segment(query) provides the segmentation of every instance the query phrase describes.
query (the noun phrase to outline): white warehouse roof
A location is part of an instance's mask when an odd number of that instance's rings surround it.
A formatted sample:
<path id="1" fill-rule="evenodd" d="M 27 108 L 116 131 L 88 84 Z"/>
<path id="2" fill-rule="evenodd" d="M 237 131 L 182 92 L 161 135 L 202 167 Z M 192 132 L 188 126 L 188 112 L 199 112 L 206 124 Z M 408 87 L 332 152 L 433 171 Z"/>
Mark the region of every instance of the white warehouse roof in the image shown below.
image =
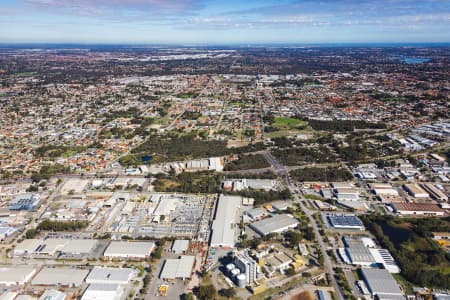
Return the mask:
<path id="1" fill-rule="evenodd" d="M 89 270 L 84 269 L 68 268 L 64 268 L 44 267 L 33 279 L 31 282 L 32 285 L 42 285 L 49 286 L 53 285 L 74 286 L 81 286 L 84 280 L 88 276 Z"/>
<path id="2" fill-rule="evenodd" d="M 182 253 L 188 250 L 189 248 L 189 240 L 175 240 L 172 246 L 171 251 L 177 253 Z"/>
<path id="3" fill-rule="evenodd" d="M 115 284 L 92 284 L 88 286 L 80 300 L 118 300 L 122 299 L 123 293 L 124 295 L 125 289 L 121 285 Z"/>
<path id="4" fill-rule="evenodd" d="M 10 285 L 22 285 L 28 282 L 36 272 L 35 267 L 23 266 L 16 266 L 12 267 L 0 267 L 0 284 L 9 286 Z"/>
<path id="5" fill-rule="evenodd" d="M 299 223 L 294 217 L 284 214 L 282 215 L 276 215 L 272 217 L 261 220 L 250 224 L 250 227 L 258 233 L 263 236 L 271 233 L 279 233 L 287 230 L 291 228 L 295 228 Z"/>
<path id="6" fill-rule="evenodd" d="M 365 282 L 367 286 L 373 297 L 377 296 L 381 299 L 390 299 L 394 300 L 399 299 L 405 299 L 401 290 L 398 284 L 393 277 L 387 270 L 383 269 L 374 269 L 363 268 L 361 271 Z"/>
<path id="7" fill-rule="evenodd" d="M 238 196 L 228 196 L 220 195 L 217 205 L 216 212 L 212 227 L 212 231 L 210 243 L 210 247 L 226 247 L 230 248 L 234 247 L 236 239 L 236 224 L 238 221 L 238 212 L 241 206 L 242 198 Z"/>
<path id="8" fill-rule="evenodd" d="M 113 257 L 122 258 L 144 258 L 150 256 L 151 252 L 155 249 L 155 244 L 152 242 L 138 242 L 116 241 L 112 241 L 105 251 L 103 256 L 113 258 Z"/>
<path id="9" fill-rule="evenodd" d="M 181 256 L 177 259 L 167 259 L 161 272 L 160 279 L 176 279 L 178 278 L 183 279 L 190 278 L 195 261 L 195 256 Z"/>
<path id="10" fill-rule="evenodd" d="M 133 269 L 129 268 L 121 268 L 103 267 L 95 266 L 89 274 L 86 279 L 86 283 L 91 284 L 127 284 L 137 275 L 137 271 Z"/>

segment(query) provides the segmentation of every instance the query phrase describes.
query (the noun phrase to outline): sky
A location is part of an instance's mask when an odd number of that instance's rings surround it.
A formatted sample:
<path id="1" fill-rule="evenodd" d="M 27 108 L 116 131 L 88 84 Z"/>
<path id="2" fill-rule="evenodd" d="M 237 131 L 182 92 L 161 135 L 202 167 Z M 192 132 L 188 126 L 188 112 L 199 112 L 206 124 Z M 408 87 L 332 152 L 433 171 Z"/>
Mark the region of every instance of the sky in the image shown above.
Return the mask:
<path id="1" fill-rule="evenodd" d="M 312 0 L 116 0 L 0 0 L 0 43 L 101 43 L 172 44 L 210 44 L 307 43 L 415 43 L 450 42 L 450 0 Z"/>

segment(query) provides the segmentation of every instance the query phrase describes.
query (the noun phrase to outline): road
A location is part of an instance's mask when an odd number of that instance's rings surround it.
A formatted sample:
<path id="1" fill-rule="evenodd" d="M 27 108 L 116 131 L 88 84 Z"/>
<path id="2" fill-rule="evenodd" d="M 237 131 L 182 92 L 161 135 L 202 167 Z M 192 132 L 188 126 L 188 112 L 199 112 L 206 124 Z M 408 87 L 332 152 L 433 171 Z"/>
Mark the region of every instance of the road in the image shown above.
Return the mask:
<path id="1" fill-rule="evenodd" d="M 319 228 L 313 216 L 313 212 L 309 209 L 308 209 L 304 203 L 304 199 L 299 198 L 296 193 L 296 188 L 292 185 L 285 167 L 276 160 L 270 152 L 266 151 L 263 155 L 272 166 L 277 174 L 282 178 L 288 188 L 291 192 L 295 200 L 300 206 L 307 216 L 313 229 L 319 245 L 321 251 L 324 258 L 324 266 L 327 273 L 329 274 L 338 300 L 344 300 L 341 290 L 337 283 L 335 279 L 335 274 L 331 260 L 329 256 L 326 251 L 326 247 L 322 236 L 319 232 Z"/>

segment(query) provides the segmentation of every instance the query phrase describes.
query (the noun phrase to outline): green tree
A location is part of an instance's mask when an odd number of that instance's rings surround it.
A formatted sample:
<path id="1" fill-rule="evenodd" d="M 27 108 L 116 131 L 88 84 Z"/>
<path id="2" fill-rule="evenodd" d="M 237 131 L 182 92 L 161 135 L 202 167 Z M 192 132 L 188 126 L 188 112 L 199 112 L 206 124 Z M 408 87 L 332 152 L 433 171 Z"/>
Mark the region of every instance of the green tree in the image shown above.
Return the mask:
<path id="1" fill-rule="evenodd" d="M 217 296 L 217 292 L 215 288 L 212 284 L 208 284 L 210 285 L 200 285 L 197 296 L 200 300 L 211 300 L 216 298 Z"/>

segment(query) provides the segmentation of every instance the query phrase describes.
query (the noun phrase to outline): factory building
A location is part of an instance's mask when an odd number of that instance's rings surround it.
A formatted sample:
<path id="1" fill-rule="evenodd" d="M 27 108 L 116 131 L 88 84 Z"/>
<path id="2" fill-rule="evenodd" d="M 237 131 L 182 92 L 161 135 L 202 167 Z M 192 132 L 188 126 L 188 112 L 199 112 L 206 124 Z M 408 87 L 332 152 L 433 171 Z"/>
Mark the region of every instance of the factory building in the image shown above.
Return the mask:
<path id="1" fill-rule="evenodd" d="M 403 185 L 403 187 L 408 194 L 415 198 L 429 198 L 429 194 L 416 184 L 407 184 Z"/>
<path id="2" fill-rule="evenodd" d="M 171 250 L 173 252 L 179 254 L 183 254 L 187 252 L 189 248 L 189 240 L 175 240 L 172 245 Z"/>
<path id="3" fill-rule="evenodd" d="M 333 228 L 338 229 L 345 229 L 362 230 L 360 231 L 365 230 L 365 228 L 362 222 L 357 216 L 350 214 L 346 215 L 340 214 L 327 214 L 327 219 L 329 223 Z"/>
<path id="4" fill-rule="evenodd" d="M 106 284 L 110 285 L 113 284 L 126 285 L 137 276 L 137 270 L 129 268 L 123 268 L 103 267 L 95 266 L 91 271 L 86 279 L 86 283 L 91 284 Z"/>
<path id="5" fill-rule="evenodd" d="M 165 280 L 169 280 L 182 279 L 182 280 L 191 278 L 191 277 L 195 262 L 195 256 L 181 256 L 177 259 L 166 259 L 162 270 L 160 276 L 161 279 Z"/>
<path id="6" fill-rule="evenodd" d="M 212 226 L 212 230 L 210 242 L 211 247 L 233 248 L 236 242 L 237 232 L 237 225 L 239 222 L 239 211 L 242 205 L 242 198 L 238 196 L 227 196 L 221 195 L 217 203 L 215 215 L 214 220 Z"/>
<path id="7" fill-rule="evenodd" d="M 398 284 L 392 276 L 387 270 L 383 269 L 378 269 L 362 268 L 361 271 L 363 279 L 373 298 L 381 300 L 405 300 L 405 297 Z"/>
<path id="8" fill-rule="evenodd" d="M 255 231 L 262 236 L 267 235 L 271 233 L 280 233 L 293 228 L 297 227 L 299 223 L 294 217 L 286 214 L 277 214 L 275 216 L 258 221 L 251 224 L 250 223 L 250 227 Z"/>
<path id="9" fill-rule="evenodd" d="M 246 276 L 246 283 L 250 284 L 256 281 L 258 273 L 259 273 L 259 268 L 258 263 L 247 253 L 249 252 L 239 252 L 235 254 L 234 260 L 234 264 L 239 271 Z"/>
<path id="10" fill-rule="evenodd" d="M 396 214 L 403 215 L 417 215 L 438 216 L 444 216 L 445 212 L 442 208 L 435 204 L 427 203 L 391 203 L 391 206 Z"/>
<path id="11" fill-rule="evenodd" d="M 36 272 L 35 267 L 21 266 L 15 266 L 13 267 L 0 267 L 0 285 L 10 286 L 23 285 L 29 282 Z"/>
<path id="12" fill-rule="evenodd" d="M 47 290 L 43 293 L 39 299 L 40 300 L 65 300 L 66 298 L 66 294 L 57 290 L 53 289 L 51 290 Z"/>
<path id="13" fill-rule="evenodd" d="M 118 241 L 112 241 L 105 251 L 103 256 L 109 259 L 144 259 L 149 256 L 153 252 L 155 248 L 155 244 L 152 242 L 140 242 Z"/>
<path id="14" fill-rule="evenodd" d="M 62 267 L 56 267 L 58 268 L 50 267 L 44 267 L 33 279 L 30 284 L 34 286 L 57 286 L 74 287 L 78 287 L 82 285 L 89 272 L 89 269 L 82 269 Z"/>
<path id="15" fill-rule="evenodd" d="M 20 211 L 20 210 L 24 210 L 31 211 L 37 208 L 40 202 L 39 198 L 37 195 L 33 194 L 23 194 L 17 196 L 9 202 L 8 206 L 9 210 Z"/>
<path id="16" fill-rule="evenodd" d="M 83 294 L 80 300 L 98 300 L 102 299 L 115 300 L 120 300 L 124 298 L 125 288 L 124 286 L 117 284 L 90 284 Z"/>
<path id="17" fill-rule="evenodd" d="M 448 201 L 448 196 L 443 192 L 437 188 L 436 187 L 436 186 L 431 183 L 425 183 L 427 184 L 422 184 L 422 188 L 423 187 L 425 191 L 429 193 L 433 199 L 441 202 L 445 202 Z"/>

